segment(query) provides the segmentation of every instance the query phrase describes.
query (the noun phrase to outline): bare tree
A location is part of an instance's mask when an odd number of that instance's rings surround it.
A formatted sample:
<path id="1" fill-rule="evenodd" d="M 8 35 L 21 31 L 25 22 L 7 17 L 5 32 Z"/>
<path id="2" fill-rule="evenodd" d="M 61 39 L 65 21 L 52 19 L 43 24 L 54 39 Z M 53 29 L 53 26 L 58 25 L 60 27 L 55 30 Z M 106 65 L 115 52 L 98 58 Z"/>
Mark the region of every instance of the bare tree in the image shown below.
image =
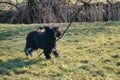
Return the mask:
<path id="1" fill-rule="evenodd" d="M 82 7 L 82 10 L 75 20 L 75 21 L 79 22 L 84 21 L 101 21 L 116 20 L 120 20 L 120 1 L 116 2 L 118 0 L 106 0 L 107 4 L 102 3 L 104 2 L 100 2 L 98 1 L 100 0 L 96 0 L 99 2 L 95 2 L 93 4 L 93 0 L 76 0 L 76 2 L 74 3 L 70 0 L 27 0 L 21 3 L 18 2 L 18 0 L 14 0 L 17 2 L 15 3 L 10 1 L 12 0 L 0 0 L 0 6 L 1 6 L 4 4 L 4 6 L 8 6 L 9 8 L 6 10 L 5 10 L 1 7 L 0 8 L 1 9 L 0 14 L 0 21 L 2 22 L 1 18 L 2 19 L 6 18 L 6 16 L 10 18 L 8 20 L 8 18 L 3 22 L 16 23 L 46 23 L 63 22 L 70 22 L 70 21 L 73 17 L 73 16 L 76 12 L 77 11 Z M 9 6 L 7 5 L 10 5 L 10 8 Z"/>

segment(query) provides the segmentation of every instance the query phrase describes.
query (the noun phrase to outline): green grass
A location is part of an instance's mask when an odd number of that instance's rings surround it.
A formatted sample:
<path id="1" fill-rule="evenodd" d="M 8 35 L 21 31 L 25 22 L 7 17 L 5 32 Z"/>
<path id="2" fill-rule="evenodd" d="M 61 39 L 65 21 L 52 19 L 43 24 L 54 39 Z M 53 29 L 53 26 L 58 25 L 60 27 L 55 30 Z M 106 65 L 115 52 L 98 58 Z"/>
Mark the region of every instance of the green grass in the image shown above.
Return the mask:
<path id="1" fill-rule="evenodd" d="M 91 23 L 73 23 L 65 35 L 57 44 L 57 48 L 60 53 L 61 57 L 59 59 L 55 58 L 51 53 L 51 55 L 53 58 L 53 60 L 46 60 L 43 54 L 39 58 L 38 55 L 39 55 L 37 52 L 42 50 L 39 50 L 35 52 L 35 56 L 33 58 L 29 57 L 27 59 L 23 51 L 24 50 L 26 34 L 30 31 L 36 29 L 37 26 L 42 25 L 46 25 L 44 24 L 33 24 L 29 25 L 19 24 L 13 25 L 15 24 L 0 24 L 0 80 L 119 80 L 120 78 L 120 22 L 113 22 L 109 21 L 111 22 Z M 69 24 L 59 24 L 63 31 L 65 27 Z"/>

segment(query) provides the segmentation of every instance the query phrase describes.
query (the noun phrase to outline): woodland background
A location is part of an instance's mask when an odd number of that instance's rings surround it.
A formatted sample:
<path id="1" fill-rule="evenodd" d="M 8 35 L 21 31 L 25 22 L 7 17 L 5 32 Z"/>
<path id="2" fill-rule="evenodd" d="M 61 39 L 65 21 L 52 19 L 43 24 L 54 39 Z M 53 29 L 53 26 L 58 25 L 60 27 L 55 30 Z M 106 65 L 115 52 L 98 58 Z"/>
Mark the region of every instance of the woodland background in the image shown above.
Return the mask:
<path id="1" fill-rule="evenodd" d="M 82 10 L 80 12 L 75 19 L 75 22 L 93 22 L 100 21 L 98 22 L 105 21 L 116 21 L 120 20 L 120 0 L 0 0 L 0 23 L 23 23 L 27 24 L 34 23 L 55 23 L 70 22 L 70 21 L 73 17 L 76 12 L 80 9 Z"/>

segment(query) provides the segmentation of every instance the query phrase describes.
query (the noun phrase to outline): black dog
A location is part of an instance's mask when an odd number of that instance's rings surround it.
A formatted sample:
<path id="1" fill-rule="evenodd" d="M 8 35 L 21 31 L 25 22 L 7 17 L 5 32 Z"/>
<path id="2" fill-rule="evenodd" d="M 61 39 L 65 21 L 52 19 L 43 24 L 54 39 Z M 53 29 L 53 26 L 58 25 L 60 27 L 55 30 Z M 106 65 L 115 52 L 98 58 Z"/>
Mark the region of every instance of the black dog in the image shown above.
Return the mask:
<path id="1" fill-rule="evenodd" d="M 53 52 L 55 56 L 55 57 L 59 57 L 59 54 L 56 49 L 56 38 L 61 36 L 62 33 L 59 27 L 55 26 L 46 26 L 42 27 L 39 27 L 39 29 L 32 31 L 29 33 L 28 34 L 26 40 L 26 45 L 24 51 L 25 49 L 25 53 L 28 57 L 28 55 L 32 56 L 33 55 L 33 51 L 38 49 L 39 48 L 43 49 L 44 50 L 44 54 L 46 57 L 46 59 L 51 59 L 50 53 Z"/>

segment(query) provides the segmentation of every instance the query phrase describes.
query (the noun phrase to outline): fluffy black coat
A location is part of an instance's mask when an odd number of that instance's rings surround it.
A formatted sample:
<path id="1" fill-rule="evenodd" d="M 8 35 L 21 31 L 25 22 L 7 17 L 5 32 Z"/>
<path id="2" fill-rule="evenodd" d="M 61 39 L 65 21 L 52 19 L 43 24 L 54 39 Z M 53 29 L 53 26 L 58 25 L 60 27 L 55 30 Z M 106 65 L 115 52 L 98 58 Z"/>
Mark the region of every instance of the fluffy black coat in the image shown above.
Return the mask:
<path id="1" fill-rule="evenodd" d="M 46 57 L 46 59 L 51 59 L 50 53 L 53 52 L 55 56 L 55 57 L 59 57 L 59 54 L 56 49 L 56 38 L 61 36 L 61 31 L 59 27 L 54 26 L 50 27 L 52 26 L 46 26 L 42 28 L 41 26 L 39 29 L 32 31 L 29 33 L 28 34 L 26 38 L 26 40 L 25 53 L 28 57 L 28 55 L 32 56 L 33 55 L 33 51 L 38 49 L 39 48 L 43 49 L 44 50 L 44 54 Z"/>

